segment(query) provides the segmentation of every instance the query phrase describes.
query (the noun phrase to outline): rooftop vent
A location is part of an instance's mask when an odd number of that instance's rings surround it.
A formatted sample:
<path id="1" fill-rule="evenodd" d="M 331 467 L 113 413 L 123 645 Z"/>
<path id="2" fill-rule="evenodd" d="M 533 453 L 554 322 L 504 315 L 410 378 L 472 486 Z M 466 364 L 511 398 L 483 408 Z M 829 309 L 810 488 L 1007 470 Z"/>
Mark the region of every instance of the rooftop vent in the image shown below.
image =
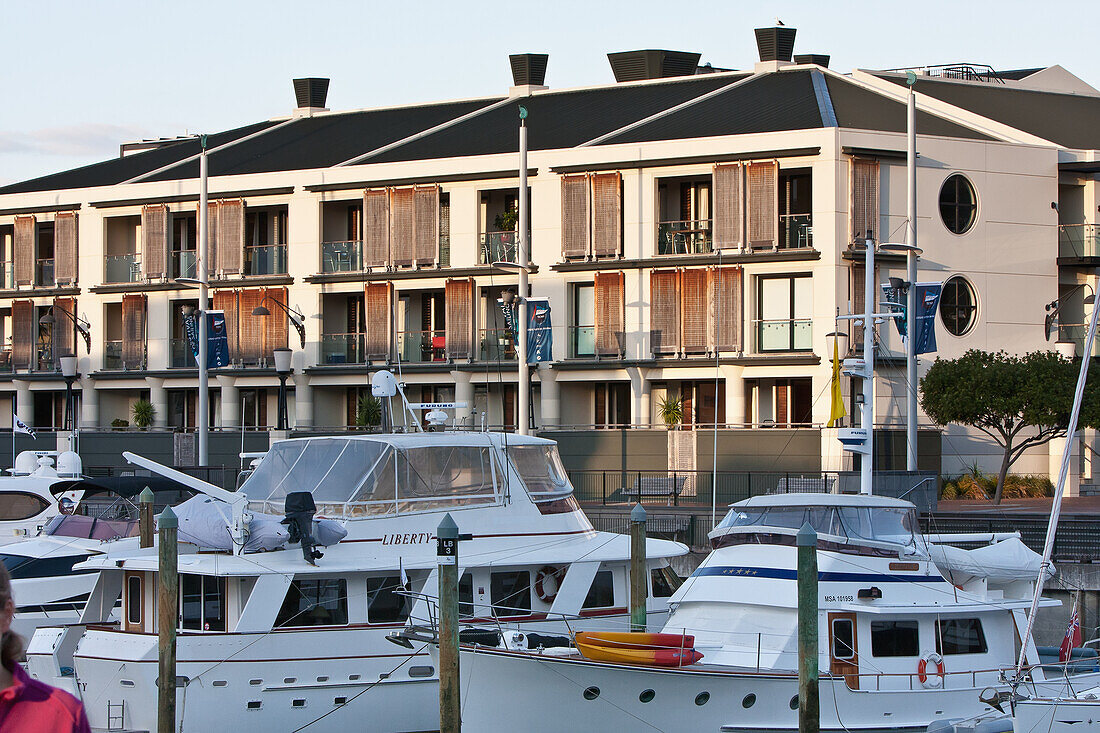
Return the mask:
<path id="1" fill-rule="evenodd" d="M 797 64 L 812 64 L 827 68 L 828 68 L 830 60 L 830 55 L 824 54 L 799 54 L 793 56 L 794 62 Z"/>
<path id="2" fill-rule="evenodd" d="M 755 29 L 755 33 L 760 62 L 780 61 L 785 62 L 791 62 L 796 34 L 796 28 L 779 25 L 772 27 Z"/>
<path id="3" fill-rule="evenodd" d="M 509 59 L 514 83 L 515 86 L 544 86 L 548 58 L 548 54 L 524 53 L 510 55 Z"/>
<path id="4" fill-rule="evenodd" d="M 294 79 L 293 83 L 298 109 L 326 109 L 327 95 L 330 79 L 310 77 Z"/>
<path id="5" fill-rule="evenodd" d="M 611 53 L 607 55 L 617 82 L 622 82 L 695 75 L 701 54 L 689 52 L 650 49 Z"/>

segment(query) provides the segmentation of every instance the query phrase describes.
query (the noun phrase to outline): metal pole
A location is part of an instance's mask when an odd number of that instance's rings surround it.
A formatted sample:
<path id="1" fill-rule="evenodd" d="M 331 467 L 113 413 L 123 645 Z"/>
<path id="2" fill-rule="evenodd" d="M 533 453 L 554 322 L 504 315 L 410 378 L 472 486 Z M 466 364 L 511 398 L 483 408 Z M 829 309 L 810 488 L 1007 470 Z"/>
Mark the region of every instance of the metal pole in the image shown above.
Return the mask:
<path id="1" fill-rule="evenodd" d="M 630 596 L 631 632 L 645 632 L 647 627 L 646 616 L 647 583 L 646 572 L 646 512 L 639 502 L 631 510 L 630 521 Z"/>
<path id="2" fill-rule="evenodd" d="M 917 394 L 916 309 L 917 252 L 911 248 L 906 254 L 908 288 L 906 318 L 907 411 L 906 415 L 907 471 L 917 472 L 917 409 L 918 398 Z M 907 168 L 908 192 L 906 242 L 912 247 L 916 246 L 916 123 L 915 91 L 909 85 L 907 136 Z"/>
<path id="3" fill-rule="evenodd" d="M 286 431 L 288 418 L 287 411 L 287 391 L 286 386 L 287 378 L 287 374 L 279 374 L 280 384 L 278 399 L 278 412 L 277 421 L 278 425 L 277 429 L 281 431 Z"/>
<path id="4" fill-rule="evenodd" d="M 140 514 L 139 518 L 140 540 L 140 548 L 146 548 L 152 547 L 154 543 L 154 535 L 153 508 L 154 494 L 147 485 L 139 494 L 139 502 Z"/>
<path id="5" fill-rule="evenodd" d="M 208 167 L 206 149 L 206 137 L 202 136 L 202 152 L 200 156 L 200 196 L 198 213 L 199 245 L 196 272 L 196 276 L 199 281 L 199 299 L 198 358 L 199 376 L 197 414 L 198 430 L 198 465 L 203 466 L 208 465 L 209 413 L 209 397 L 207 333 L 208 281 Z"/>
<path id="6" fill-rule="evenodd" d="M 458 627 L 459 623 L 458 594 L 458 552 L 459 534 L 457 525 L 448 512 L 437 527 L 437 565 L 439 596 L 439 699 L 440 733 L 458 733 L 461 729 L 459 658 L 458 649 L 459 642 Z"/>
<path id="7" fill-rule="evenodd" d="M 865 301 L 863 343 L 864 373 L 862 382 L 863 402 L 861 413 L 861 426 L 867 430 L 866 447 L 867 453 L 861 457 L 861 494 L 872 494 L 874 444 L 873 426 L 874 414 L 874 327 L 873 320 L 874 306 L 876 302 L 875 293 L 874 256 L 875 242 L 869 235 L 865 241 Z"/>
<path id="8" fill-rule="evenodd" d="M 521 117 L 519 132 L 519 213 L 518 217 L 519 243 L 517 254 L 517 263 L 520 267 L 518 278 L 519 312 L 517 336 L 519 341 L 517 352 L 518 356 L 519 382 L 517 399 L 518 405 L 518 434 L 527 435 L 529 431 L 530 372 L 527 362 L 528 298 L 528 274 L 527 267 L 530 261 L 529 243 L 528 238 L 529 217 L 527 195 L 527 131 L 525 120 Z"/>
<path id="9" fill-rule="evenodd" d="M 159 657 L 158 700 L 158 733 L 174 733 L 176 720 L 176 627 L 178 600 L 177 538 L 178 521 L 170 506 L 161 513 L 159 526 L 158 603 L 158 651 Z"/>
<path id="10" fill-rule="evenodd" d="M 65 415 L 65 430 L 74 431 L 73 406 L 73 377 L 66 377 L 66 392 Z"/>
<path id="11" fill-rule="evenodd" d="M 819 689 L 818 572 L 816 549 L 817 533 L 807 522 L 796 534 L 797 554 L 797 565 L 799 682 L 798 700 L 799 710 L 799 733 L 818 733 L 820 729 Z"/>

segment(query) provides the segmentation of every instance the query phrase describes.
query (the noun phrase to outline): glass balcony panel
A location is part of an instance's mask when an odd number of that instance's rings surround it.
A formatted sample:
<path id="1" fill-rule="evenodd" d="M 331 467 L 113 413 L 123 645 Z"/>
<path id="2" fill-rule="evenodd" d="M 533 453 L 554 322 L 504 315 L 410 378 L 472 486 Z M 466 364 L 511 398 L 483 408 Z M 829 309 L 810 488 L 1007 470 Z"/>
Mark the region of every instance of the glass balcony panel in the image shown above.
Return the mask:
<path id="1" fill-rule="evenodd" d="M 491 264 L 495 262 L 517 262 L 519 237 L 517 232 L 512 231 L 506 232 L 489 232 L 481 234 L 480 251 L 480 264 Z M 530 235 L 528 235 L 528 246 L 530 246 Z"/>
<path id="2" fill-rule="evenodd" d="M 10 349 L 3 349 L 0 353 L 0 373 L 8 373 L 13 371 L 12 351 Z"/>
<path id="3" fill-rule="evenodd" d="M 575 358 L 580 357 L 594 357 L 595 353 L 595 326 L 573 326 L 569 328 L 570 336 L 570 355 Z"/>
<path id="4" fill-rule="evenodd" d="M 442 362 L 447 360 L 445 331 L 441 330 L 431 331 L 406 331 L 398 332 L 398 353 L 401 360 L 409 363 Z"/>
<path id="5" fill-rule="evenodd" d="M 36 284 L 40 287 L 51 287 L 55 285 L 54 272 L 54 258 L 40 259 L 36 260 Z"/>
<path id="6" fill-rule="evenodd" d="M 264 246 L 249 246 L 245 248 L 245 266 L 244 275 L 249 276 L 265 276 L 286 274 L 287 270 L 286 263 L 286 245 L 266 245 Z"/>
<path id="7" fill-rule="evenodd" d="M 170 368 L 196 368 L 197 364 L 193 353 L 191 347 L 186 338 L 174 338 L 170 340 Z"/>
<path id="8" fill-rule="evenodd" d="M 813 349 L 812 321 L 808 319 L 756 321 L 757 331 L 757 345 L 759 351 L 809 351 Z"/>
<path id="9" fill-rule="evenodd" d="M 191 278 L 193 279 L 197 277 L 197 255 L 195 250 L 178 250 L 173 253 L 173 267 L 174 277 L 179 278 Z"/>
<path id="10" fill-rule="evenodd" d="M 0 262 L 0 288 L 7 289 L 11 289 L 15 288 L 14 266 L 11 261 Z"/>
<path id="11" fill-rule="evenodd" d="M 321 273 L 357 272 L 363 270 L 362 259 L 362 241 L 336 241 L 334 242 L 323 242 L 321 246 L 322 250 Z"/>
<path id="12" fill-rule="evenodd" d="M 113 255 L 105 257 L 105 283 L 128 283 L 141 281 L 141 266 L 139 256 L 134 253 L 119 255 Z"/>
<path id="13" fill-rule="evenodd" d="M 517 357 L 515 337 L 511 329 L 480 329 L 480 359 L 487 361 L 502 361 L 515 360 Z"/>
<path id="14" fill-rule="evenodd" d="M 780 215 L 780 249 L 795 249 L 812 248 L 813 242 L 812 214 L 799 214 L 795 215 Z"/>
<path id="15" fill-rule="evenodd" d="M 360 364 L 365 363 L 365 333 L 339 333 L 337 334 L 323 334 L 321 340 L 321 351 L 322 365 Z"/>
<path id="16" fill-rule="evenodd" d="M 115 340 L 104 342 L 104 370 L 119 370 L 123 369 L 122 350 L 122 340 Z"/>
<path id="17" fill-rule="evenodd" d="M 1059 257 L 1079 258 L 1100 256 L 1100 225 L 1092 224 L 1078 224 L 1076 225 L 1059 225 Z"/>
<path id="18" fill-rule="evenodd" d="M 664 255 L 705 254 L 713 251 L 712 230 L 711 219 L 699 220 L 666 221 L 658 223 L 657 248 L 657 254 Z"/>

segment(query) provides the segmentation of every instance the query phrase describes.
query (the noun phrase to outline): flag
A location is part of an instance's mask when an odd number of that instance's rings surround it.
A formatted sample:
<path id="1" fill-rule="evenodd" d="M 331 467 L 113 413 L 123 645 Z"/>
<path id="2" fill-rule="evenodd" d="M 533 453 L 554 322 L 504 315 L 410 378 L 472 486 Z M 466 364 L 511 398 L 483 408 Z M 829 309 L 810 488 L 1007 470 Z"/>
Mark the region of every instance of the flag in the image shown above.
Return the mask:
<path id="1" fill-rule="evenodd" d="M 408 577 L 403 567 L 403 560 L 399 555 L 399 562 L 400 584 L 400 588 L 407 591 L 409 588 Z"/>
<path id="2" fill-rule="evenodd" d="M 834 349 L 832 369 L 831 390 L 831 404 L 830 419 L 828 424 L 829 428 L 838 426 L 840 420 L 848 415 L 844 402 L 840 379 L 841 373 L 841 363 L 839 357 L 838 343 L 839 339 L 834 336 Z"/>
<path id="3" fill-rule="evenodd" d="M 1077 604 L 1075 603 L 1073 611 L 1066 632 L 1059 649 L 1059 662 L 1066 662 L 1070 661 L 1073 648 L 1078 647 L 1082 644 L 1082 638 Z"/>
<path id="4" fill-rule="evenodd" d="M 935 320 L 942 289 L 942 283 L 916 283 L 916 322 L 915 333 L 916 345 L 915 352 L 919 354 L 936 352 L 937 348 L 935 337 Z"/>
<path id="5" fill-rule="evenodd" d="M 551 307 L 548 299 L 543 298 L 537 299 L 528 297 L 527 363 L 532 364 L 551 360 L 553 343 L 552 338 Z"/>
<path id="6" fill-rule="evenodd" d="M 25 434 L 31 436 L 32 439 L 36 439 L 36 433 L 13 413 L 13 429 L 14 433 Z"/>

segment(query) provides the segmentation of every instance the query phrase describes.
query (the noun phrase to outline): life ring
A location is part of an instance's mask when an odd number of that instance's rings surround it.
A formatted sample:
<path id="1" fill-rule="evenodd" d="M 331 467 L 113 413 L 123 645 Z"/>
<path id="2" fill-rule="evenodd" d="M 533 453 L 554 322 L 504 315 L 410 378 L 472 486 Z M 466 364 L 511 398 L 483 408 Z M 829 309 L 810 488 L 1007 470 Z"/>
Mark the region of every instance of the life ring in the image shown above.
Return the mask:
<path id="1" fill-rule="evenodd" d="M 537 571 L 534 583 L 534 590 L 537 597 L 541 602 L 548 604 L 552 604 L 560 588 L 560 577 L 562 570 L 548 565 L 542 567 Z M 549 577 L 554 579 L 553 591 L 547 591 L 546 586 L 546 581 Z"/>
<path id="2" fill-rule="evenodd" d="M 938 652 L 927 652 L 921 658 L 918 664 L 918 678 L 920 682 L 925 688 L 932 689 L 941 687 L 944 683 L 946 669 L 943 658 Z M 926 671 L 929 664 L 935 665 L 935 670 L 930 674 Z"/>

